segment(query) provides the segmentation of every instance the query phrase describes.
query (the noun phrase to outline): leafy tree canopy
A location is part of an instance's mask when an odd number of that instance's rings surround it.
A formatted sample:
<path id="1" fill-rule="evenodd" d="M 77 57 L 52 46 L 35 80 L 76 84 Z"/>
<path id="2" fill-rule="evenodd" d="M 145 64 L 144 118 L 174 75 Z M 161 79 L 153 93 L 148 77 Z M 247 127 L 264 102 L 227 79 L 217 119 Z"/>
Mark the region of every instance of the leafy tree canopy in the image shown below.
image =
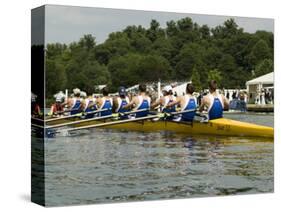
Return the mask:
<path id="1" fill-rule="evenodd" d="M 57 91 L 77 87 L 88 92 L 95 92 L 96 85 L 105 84 L 109 85 L 111 92 L 115 92 L 119 86 L 131 86 L 140 82 L 146 82 L 171 80 L 186 81 L 192 80 L 198 89 L 207 88 L 208 80 L 215 79 L 225 88 L 244 87 L 247 80 L 273 71 L 274 60 L 273 55 L 273 46 L 274 36 L 272 32 L 260 31 L 253 33 L 244 32 L 233 19 L 226 20 L 223 24 L 212 28 L 206 25 L 199 26 L 191 18 L 187 17 L 176 21 L 169 20 L 163 28 L 157 20 L 152 20 L 147 28 L 135 25 L 127 26 L 122 30 L 110 33 L 107 39 L 102 43 L 97 44 L 94 35 L 85 35 L 79 40 L 67 45 L 62 43 L 51 43 L 46 46 L 46 75 L 47 97 L 51 98 Z"/>

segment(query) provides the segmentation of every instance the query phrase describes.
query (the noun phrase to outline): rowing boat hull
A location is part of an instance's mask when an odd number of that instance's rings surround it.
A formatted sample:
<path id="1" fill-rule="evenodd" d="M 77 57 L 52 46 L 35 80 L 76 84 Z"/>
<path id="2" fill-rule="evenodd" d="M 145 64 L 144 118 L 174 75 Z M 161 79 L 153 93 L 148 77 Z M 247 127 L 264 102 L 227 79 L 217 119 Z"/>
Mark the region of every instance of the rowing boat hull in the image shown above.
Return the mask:
<path id="1" fill-rule="evenodd" d="M 102 126 L 102 128 L 123 130 L 130 131 L 152 132 L 163 131 L 169 131 L 177 133 L 186 134 L 199 134 L 212 135 L 235 136 L 265 137 L 273 138 L 274 134 L 274 131 L 272 127 L 263 126 L 244 122 L 242 122 L 224 118 L 219 118 L 221 119 L 212 120 L 208 122 L 197 122 L 189 123 L 166 121 L 150 121 L 152 120 L 134 121 L 125 123 L 113 124 L 109 126 Z M 93 125 L 103 123 L 102 121 L 91 121 L 72 125 L 69 125 L 74 128 L 79 127 Z"/>

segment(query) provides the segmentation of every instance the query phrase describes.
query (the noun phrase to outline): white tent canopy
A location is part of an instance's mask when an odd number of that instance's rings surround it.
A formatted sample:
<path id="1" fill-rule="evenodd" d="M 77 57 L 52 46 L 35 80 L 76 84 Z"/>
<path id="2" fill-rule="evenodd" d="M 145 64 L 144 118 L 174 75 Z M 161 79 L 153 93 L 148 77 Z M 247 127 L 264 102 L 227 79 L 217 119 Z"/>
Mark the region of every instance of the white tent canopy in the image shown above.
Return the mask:
<path id="1" fill-rule="evenodd" d="M 180 96 L 184 94 L 186 91 L 187 82 L 185 83 L 184 83 L 175 87 L 173 87 L 173 93 L 175 93 Z"/>
<path id="2" fill-rule="evenodd" d="M 273 84 L 274 80 L 274 76 L 272 71 L 271 73 L 269 73 L 265 75 L 259 77 L 246 82 L 246 85 L 250 85 L 265 84 Z"/>
<path id="3" fill-rule="evenodd" d="M 249 102 L 254 102 L 258 104 L 265 104 L 264 101 L 264 96 L 263 91 L 265 88 L 268 89 L 274 89 L 274 76 L 273 72 L 267 74 L 251 80 L 246 82 L 247 90 L 248 93 L 250 97 L 249 100 Z"/>

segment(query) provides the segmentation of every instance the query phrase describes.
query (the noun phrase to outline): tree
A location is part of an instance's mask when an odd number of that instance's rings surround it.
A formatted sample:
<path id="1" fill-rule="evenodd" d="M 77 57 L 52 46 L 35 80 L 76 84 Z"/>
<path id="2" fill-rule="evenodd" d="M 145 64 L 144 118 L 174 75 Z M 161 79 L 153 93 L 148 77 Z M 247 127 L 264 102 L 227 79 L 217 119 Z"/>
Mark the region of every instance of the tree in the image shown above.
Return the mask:
<path id="1" fill-rule="evenodd" d="M 274 36 L 272 32 L 262 31 L 264 30 L 258 30 L 257 32 L 256 30 L 255 36 L 259 37 L 257 38 L 260 39 L 264 40 L 271 49 L 273 49 L 274 45 Z"/>
<path id="2" fill-rule="evenodd" d="M 63 52 L 67 49 L 67 45 L 58 43 L 54 43 L 56 44 L 47 44 L 46 58 L 47 57 L 49 59 L 56 59 L 54 58 L 60 55 L 64 53 Z"/>
<path id="3" fill-rule="evenodd" d="M 165 35 L 164 30 L 160 28 L 160 23 L 158 22 L 154 19 L 153 19 L 150 24 L 150 28 L 147 30 L 146 34 L 147 38 L 151 40 L 151 42 L 153 42 L 158 38 L 162 36 L 163 37 Z"/>
<path id="4" fill-rule="evenodd" d="M 191 77 L 192 71 L 194 67 L 195 66 L 199 67 L 202 66 L 202 56 L 204 53 L 204 51 L 201 46 L 195 43 L 191 43 L 193 44 L 186 44 L 182 49 L 178 55 L 177 57 L 177 61 L 175 73 L 175 77 L 178 79 L 188 79 Z"/>
<path id="5" fill-rule="evenodd" d="M 274 68 L 274 65 L 272 60 L 270 59 L 264 59 L 266 60 L 262 60 L 256 67 L 255 72 L 255 76 L 258 77 L 265 74 L 272 72 L 273 72 Z"/>
<path id="6" fill-rule="evenodd" d="M 270 59 L 272 57 L 271 52 L 267 44 L 264 40 L 260 39 L 254 46 L 250 54 L 250 62 L 251 62 L 253 66 L 257 65 L 258 63 L 265 59 Z"/>
<path id="7" fill-rule="evenodd" d="M 170 40 L 167 39 L 163 37 L 161 37 L 156 40 L 155 41 L 151 47 L 152 50 L 153 48 L 153 54 L 161 55 L 162 56 L 168 60 L 172 60 L 171 59 L 175 50 L 172 45 L 170 41 Z"/>
<path id="8" fill-rule="evenodd" d="M 91 93 L 95 91 L 96 90 L 94 90 L 97 85 L 101 85 L 105 84 L 108 86 L 112 85 L 111 84 L 111 77 L 109 72 L 106 66 L 105 65 L 101 65 L 96 61 L 88 61 L 83 67 L 82 71 L 80 76 L 81 76 L 80 80 L 81 80 L 80 88 L 84 89 L 85 90 L 89 93 Z"/>
<path id="9" fill-rule="evenodd" d="M 221 59 L 216 69 L 219 70 L 220 70 L 221 78 L 222 76 L 224 80 L 221 82 L 221 86 L 226 87 L 224 88 L 232 87 L 236 87 L 237 81 L 235 80 L 242 80 L 239 78 L 244 77 L 246 76 L 241 75 L 237 75 L 237 72 L 236 72 L 238 68 L 236 64 L 235 60 L 233 56 L 229 54 L 223 54 Z"/>
<path id="10" fill-rule="evenodd" d="M 66 80 L 67 80 L 65 71 L 65 66 L 58 61 L 47 59 L 46 62 L 46 94 L 48 98 L 52 98 L 53 94 L 57 93 L 58 91 L 66 89 Z"/>
<path id="11" fill-rule="evenodd" d="M 209 39 L 210 37 L 210 29 L 207 25 L 203 25 L 203 26 L 199 28 L 200 34 L 200 38 L 203 39 Z"/>
<path id="12" fill-rule="evenodd" d="M 221 83 L 222 78 L 220 70 L 219 72 L 218 69 L 212 69 L 214 70 L 210 70 L 208 73 L 208 82 L 212 80 L 215 80 L 219 86 Z"/>
<path id="13" fill-rule="evenodd" d="M 149 81 L 154 82 L 152 81 L 157 81 L 160 79 L 164 80 L 170 78 L 170 74 L 169 73 L 171 68 L 169 63 L 164 57 L 156 55 L 147 55 L 143 57 L 142 57 L 139 64 L 138 70 L 138 74 L 141 80 L 141 81 L 146 82 L 144 81 Z"/>
<path id="14" fill-rule="evenodd" d="M 134 48 L 135 52 L 143 53 L 147 53 L 151 50 L 151 46 L 152 42 L 144 35 L 137 33 L 135 35 L 134 34 L 130 40 L 130 45 Z"/>
<path id="15" fill-rule="evenodd" d="M 242 29 L 238 29 L 238 26 L 233 18 L 226 20 L 223 25 L 224 26 L 218 26 L 211 30 L 215 38 L 225 39 L 230 38 L 238 34 L 238 33 L 242 33 L 243 31 Z"/>
<path id="16" fill-rule="evenodd" d="M 194 84 L 195 90 L 195 91 L 200 92 L 202 90 L 202 86 L 200 78 L 200 75 L 198 71 L 196 65 L 193 69 L 191 79 L 193 86 Z"/>
<path id="17" fill-rule="evenodd" d="M 170 21 L 166 22 L 167 27 L 166 28 L 166 33 L 168 37 L 176 36 L 179 31 L 179 30 L 175 21 L 171 20 L 173 21 Z"/>
<path id="18" fill-rule="evenodd" d="M 96 60 L 101 64 L 106 64 L 104 65 L 108 64 L 109 61 L 111 57 L 111 53 L 109 47 L 104 44 L 99 44 L 101 45 L 97 45 L 95 49 L 94 48 Z"/>
<path id="19" fill-rule="evenodd" d="M 96 37 L 94 37 L 90 34 L 86 34 L 88 35 L 85 35 L 80 39 L 78 44 L 83 48 L 84 48 L 88 51 L 92 50 L 95 46 L 96 45 L 95 38 Z"/>
<path id="20" fill-rule="evenodd" d="M 273 32 L 259 31 L 252 33 L 244 32 L 233 19 L 228 19 L 222 24 L 212 28 L 206 25 L 201 26 L 188 17 L 177 20 L 171 20 L 167 22 L 165 27 L 161 28 L 160 23 L 156 20 L 151 20 L 149 27 L 130 25 L 121 30 L 110 33 L 105 42 L 97 45 L 94 35 L 84 35 L 78 40 L 67 45 L 62 43 L 53 43 L 47 44 L 46 54 L 47 98 L 51 97 L 54 93 L 65 88 L 71 89 L 77 87 L 92 93 L 96 84 L 108 84 L 114 93 L 120 85 L 129 86 L 143 82 L 156 81 L 160 78 L 164 80 L 177 80 L 181 81 L 192 80 L 197 89 L 206 88 L 208 80 L 215 79 L 225 88 L 244 86 L 246 81 L 253 77 L 251 74 L 254 69 L 257 76 L 273 71 L 273 47 L 274 36 Z"/>
<path id="21" fill-rule="evenodd" d="M 180 31 L 186 31 L 184 32 L 191 31 L 193 28 L 193 23 L 191 18 L 187 17 L 182 19 L 181 19 L 177 21 L 177 25 Z"/>
<path id="22" fill-rule="evenodd" d="M 126 54 L 128 55 L 116 57 L 111 59 L 108 65 L 108 69 L 112 78 L 112 89 L 116 91 L 119 86 L 131 86 L 137 84 L 139 81 L 141 76 L 139 75 L 142 75 L 138 73 L 138 69 L 140 61 L 142 57 L 141 55 L 137 54 Z"/>

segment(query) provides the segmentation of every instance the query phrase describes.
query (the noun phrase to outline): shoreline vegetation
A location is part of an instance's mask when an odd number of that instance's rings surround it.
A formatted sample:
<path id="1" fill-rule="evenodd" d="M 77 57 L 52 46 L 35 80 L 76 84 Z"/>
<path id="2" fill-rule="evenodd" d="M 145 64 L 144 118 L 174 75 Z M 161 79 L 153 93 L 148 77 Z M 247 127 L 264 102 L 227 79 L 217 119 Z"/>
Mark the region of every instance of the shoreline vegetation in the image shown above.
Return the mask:
<path id="1" fill-rule="evenodd" d="M 260 31 L 253 33 L 245 32 L 235 23 L 234 19 L 228 19 L 221 25 L 211 28 L 206 25 L 199 26 L 188 17 L 177 21 L 172 20 L 166 23 L 166 27 L 161 28 L 157 20 L 152 20 L 148 29 L 141 26 L 128 26 L 121 31 L 110 33 L 106 41 L 100 44 L 96 43 L 94 35 L 85 35 L 77 42 L 73 42 L 68 45 L 61 43 L 46 44 L 46 99 L 53 99 L 53 95 L 59 91 L 78 87 L 89 93 L 98 93 L 98 85 L 106 84 L 113 93 L 121 86 L 129 87 L 143 82 L 172 81 L 192 81 L 198 91 L 207 87 L 208 79 L 216 79 L 221 88 L 244 88 L 247 80 L 254 78 L 273 71 L 273 46 L 274 36 L 272 32 Z"/>

